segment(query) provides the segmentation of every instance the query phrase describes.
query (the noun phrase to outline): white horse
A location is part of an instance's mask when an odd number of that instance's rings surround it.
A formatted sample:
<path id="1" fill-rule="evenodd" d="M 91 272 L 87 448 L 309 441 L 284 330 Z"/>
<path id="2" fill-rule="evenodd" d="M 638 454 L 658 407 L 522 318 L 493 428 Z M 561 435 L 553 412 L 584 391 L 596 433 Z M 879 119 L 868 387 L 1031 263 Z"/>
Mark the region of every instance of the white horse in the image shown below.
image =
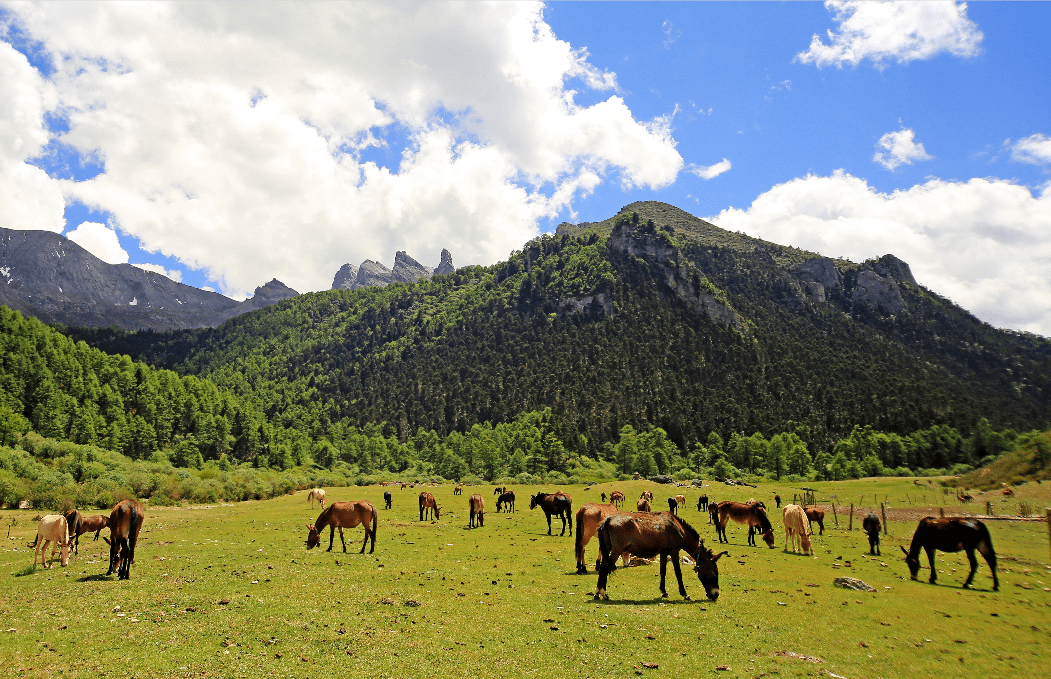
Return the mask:
<path id="1" fill-rule="evenodd" d="M 315 498 L 319 503 L 321 508 L 324 508 L 325 502 L 325 490 L 318 488 L 313 488 L 308 494 L 308 502 L 312 505 Z"/>
<path id="2" fill-rule="evenodd" d="M 41 564 L 44 568 L 50 568 L 53 561 L 56 547 L 61 547 L 61 563 L 63 567 L 68 565 L 70 544 L 66 518 L 61 515 L 47 515 L 42 518 L 38 527 L 36 538 L 29 546 L 34 548 L 34 568 L 39 552 Z M 46 549 L 49 543 L 52 543 L 52 553 L 50 562 L 45 562 L 46 554 Z"/>
<path id="3" fill-rule="evenodd" d="M 794 504 L 787 504 L 783 509 L 783 518 L 786 535 L 786 541 L 785 552 L 788 548 L 789 540 L 791 540 L 792 550 L 795 554 L 796 550 L 797 537 L 800 544 L 800 548 L 804 555 L 813 555 L 814 551 L 810 539 L 812 532 L 809 520 L 802 507 Z"/>

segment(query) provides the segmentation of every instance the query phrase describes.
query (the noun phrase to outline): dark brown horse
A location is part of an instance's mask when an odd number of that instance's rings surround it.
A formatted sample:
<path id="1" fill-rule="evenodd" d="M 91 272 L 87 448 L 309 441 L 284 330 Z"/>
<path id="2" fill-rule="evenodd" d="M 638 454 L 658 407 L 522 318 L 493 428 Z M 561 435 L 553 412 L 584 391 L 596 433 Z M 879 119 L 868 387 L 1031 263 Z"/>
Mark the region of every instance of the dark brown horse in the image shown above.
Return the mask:
<path id="1" fill-rule="evenodd" d="M 308 550 L 312 549 L 321 542 L 321 532 L 326 527 L 330 527 L 330 544 L 327 551 L 332 551 L 335 531 L 338 527 L 344 554 L 347 550 L 344 537 L 343 528 L 352 528 L 362 524 L 365 530 L 365 536 L 359 553 L 364 553 L 365 547 L 371 538 L 370 554 L 374 552 L 378 520 L 378 512 L 369 501 L 350 501 L 348 502 L 334 502 L 321 512 L 315 524 L 308 526 L 308 534 L 306 545 Z"/>
<path id="2" fill-rule="evenodd" d="M 500 513 L 502 508 L 505 506 L 507 507 L 507 512 L 510 513 L 515 511 L 515 495 L 513 491 L 507 490 L 501 494 L 497 500 L 496 506 L 497 508 L 497 512 Z"/>
<path id="3" fill-rule="evenodd" d="M 473 494 L 469 499 L 469 513 L 470 511 L 469 527 L 474 528 L 477 520 L 478 527 L 484 526 L 484 500 L 480 494 Z"/>
<path id="4" fill-rule="evenodd" d="M 980 520 L 961 518 L 942 518 L 926 517 L 921 519 L 914 534 L 910 548 L 906 555 L 905 561 L 909 568 L 912 580 L 916 580 L 920 568 L 919 553 L 921 548 L 926 551 L 931 571 L 929 583 L 936 583 L 935 550 L 954 553 L 965 549 L 970 565 L 970 572 L 963 588 L 970 587 L 979 564 L 974 554 L 975 550 L 982 554 L 991 570 L 994 584 L 994 591 L 998 591 L 999 587 L 996 569 L 996 556 L 991 543 L 991 537 L 987 528 Z"/>
<path id="5" fill-rule="evenodd" d="M 71 542 L 70 549 L 71 553 L 79 554 L 79 537 L 83 521 L 83 517 L 77 509 L 70 509 L 63 514 L 66 519 L 70 542 Z"/>
<path id="6" fill-rule="evenodd" d="M 870 554 L 880 555 L 880 538 L 881 524 L 879 519 L 874 514 L 870 513 L 864 518 L 862 526 L 867 535 L 870 547 Z"/>
<path id="7" fill-rule="evenodd" d="M 385 491 L 383 495 L 384 501 L 385 509 L 390 510 L 392 507 L 392 495 L 389 491 Z"/>
<path id="8" fill-rule="evenodd" d="M 648 499 L 642 498 L 637 501 L 637 512 L 651 512 L 651 505 Z"/>
<path id="9" fill-rule="evenodd" d="M 717 525 L 719 521 L 719 514 L 718 503 L 712 500 L 707 507 L 711 524 Z"/>
<path id="10" fill-rule="evenodd" d="M 463 486 L 461 485 L 457 485 L 454 489 L 453 496 L 462 495 L 463 491 Z"/>
<path id="11" fill-rule="evenodd" d="M 118 503 L 113 509 L 109 518 L 110 537 L 108 541 L 110 545 L 110 560 L 107 576 L 117 572 L 119 580 L 130 579 L 130 566 L 134 563 L 137 540 L 144 518 L 144 509 L 142 504 L 132 499 L 127 499 Z"/>
<path id="12" fill-rule="evenodd" d="M 825 511 L 816 507 L 809 507 L 804 509 L 805 513 L 812 524 L 815 523 L 819 526 L 819 535 L 823 535 L 823 520 L 825 516 Z"/>
<path id="13" fill-rule="evenodd" d="M 420 521 L 424 521 L 425 515 L 432 516 L 434 521 L 440 519 L 440 509 L 436 503 L 434 496 L 428 492 L 421 492 L 419 496 L 419 505 Z"/>
<path id="14" fill-rule="evenodd" d="M 548 535 L 551 535 L 551 516 L 555 515 L 562 519 L 562 530 L 560 536 L 565 534 L 567 524 L 572 537 L 572 504 L 570 496 L 559 491 L 553 494 L 548 494 L 540 492 L 531 498 L 530 509 L 540 506 L 546 515 L 548 527 Z"/>
<path id="15" fill-rule="evenodd" d="M 726 524 L 730 520 L 747 525 L 750 529 L 749 534 L 748 544 L 756 547 L 753 528 L 762 533 L 764 540 L 770 548 L 775 548 L 772 526 L 764 509 L 757 503 L 741 503 L 730 501 L 724 501 L 718 504 L 719 520 L 717 531 L 720 542 L 729 542 L 725 532 Z"/>
<path id="16" fill-rule="evenodd" d="M 665 585 L 667 560 L 672 560 L 680 594 L 685 600 L 690 598 L 684 586 L 681 570 L 679 552 L 684 550 L 696 559 L 695 569 L 709 599 L 714 600 L 719 596 L 718 572 L 717 561 L 725 552 L 716 555 L 705 547 L 696 530 L 684 521 L 669 513 L 616 513 L 603 520 L 597 531 L 602 559 L 594 598 L 608 599 L 606 588 L 609 574 L 616 569 L 616 559 L 626 552 L 641 558 L 651 559 L 660 554 L 660 591 L 663 597 L 668 597 Z"/>
<path id="17" fill-rule="evenodd" d="M 780 508 L 782 502 L 781 498 L 779 494 L 775 494 L 774 498 L 776 505 L 777 508 Z"/>
<path id="18" fill-rule="evenodd" d="M 620 511 L 614 504 L 608 504 L 586 503 L 578 509 L 575 516 L 576 522 L 577 534 L 575 543 L 577 560 L 577 574 L 587 574 L 587 569 L 584 555 L 586 546 L 592 537 L 596 535 L 599 526 L 605 518 Z"/>
<path id="19" fill-rule="evenodd" d="M 703 495 L 699 497 L 697 505 L 697 509 L 699 512 L 706 511 L 709 503 L 709 499 L 707 495 Z"/>
<path id="20" fill-rule="evenodd" d="M 499 496 L 506 492 L 506 487 L 498 487 L 494 488 L 494 496 Z"/>
<path id="21" fill-rule="evenodd" d="M 102 515 L 97 515 L 89 517 L 83 517 L 78 535 L 86 533 L 95 532 L 94 540 L 97 541 L 101 530 L 108 527 L 109 523 L 109 517 Z"/>

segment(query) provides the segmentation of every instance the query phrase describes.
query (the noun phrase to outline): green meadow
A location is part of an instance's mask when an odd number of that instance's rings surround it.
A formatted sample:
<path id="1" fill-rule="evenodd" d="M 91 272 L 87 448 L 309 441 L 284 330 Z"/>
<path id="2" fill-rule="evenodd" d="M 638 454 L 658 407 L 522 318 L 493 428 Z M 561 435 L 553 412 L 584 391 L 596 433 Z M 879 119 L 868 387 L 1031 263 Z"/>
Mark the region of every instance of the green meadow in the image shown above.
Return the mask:
<path id="1" fill-rule="evenodd" d="M 923 479 L 868 479 L 815 485 L 818 503 L 856 506 L 852 532 L 848 510 L 826 517 L 824 535 L 814 535 L 815 558 L 786 552 L 774 492 L 789 500 L 800 489 L 771 483 L 755 489 L 711 483 L 703 489 L 663 486 L 643 481 L 565 487 L 576 508 L 615 488 L 624 491 L 631 506 L 644 488 L 654 491 L 655 508 L 665 509 L 668 496 L 683 492 L 689 503 L 680 514 L 715 548 L 716 532 L 695 506 L 702 491 L 715 500 L 763 500 L 770 509 L 778 547 L 748 547 L 745 528 L 731 523 L 720 567 L 722 597 L 709 602 L 689 566 L 682 568 L 690 602 L 678 596 L 669 564 L 669 599 L 659 598 L 657 564 L 618 569 L 609 580 L 609 601 L 595 602 L 597 540 L 588 544 L 589 575 L 575 575 L 574 541 L 556 520 L 550 537 L 541 509 L 528 510 L 533 487 L 516 487 L 517 512 L 497 515 L 492 485 L 465 488 L 464 496 L 453 496 L 453 485 L 428 486 L 442 509 L 440 522 L 419 522 L 416 489 L 391 488 L 393 509 L 383 510 L 383 486 L 328 488 L 328 501 L 367 499 L 380 510 L 376 553 L 359 555 L 363 529 L 346 529 L 347 553 L 342 552 L 337 531 L 334 550 L 305 550 L 306 527 L 319 513 L 302 492 L 265 501 L 183 508 L 149 508 L 128 582 L 107 576 L 108 545 L 85 534 L 69 566 L 30 570 L 36 511 L 0 511 L 0 675 L 7 677 L 287 677 L 326 676 L 409 677 L 471 675 L 482 677 L 653 677 L 685 672 L 694 677 L 832 676 L 845 677 L 958 676 L 1035 677 L 1051 662 L 1051 565 L 1046 522 L 988 521 L 1000 563 L 1001 590 L 993 593 L 989 569 L 981 558 L 974 589 L 962 590 L 968 566 L 965 554 L 937 554 L 938 585 L 910 580 L 898 545 L 907 547 L 920 514 L 985 513 L 986 500 L 998 515 L 1017 514 L 1021 503 L 1051 507 L 1051 484 L 1020 486 L 1011 500 L 989 491 L 966 506 Z M 876 500 L 890 506 L 881 556 L 870 556 L 858 514 L 877 508 Z M 468 529 L 467 500 L 473 491 L 484 496 L 487 508 L 484 528 Z M 858 577 L 878 590 L 872 594 L 832 586 L 836 576 Z"/>

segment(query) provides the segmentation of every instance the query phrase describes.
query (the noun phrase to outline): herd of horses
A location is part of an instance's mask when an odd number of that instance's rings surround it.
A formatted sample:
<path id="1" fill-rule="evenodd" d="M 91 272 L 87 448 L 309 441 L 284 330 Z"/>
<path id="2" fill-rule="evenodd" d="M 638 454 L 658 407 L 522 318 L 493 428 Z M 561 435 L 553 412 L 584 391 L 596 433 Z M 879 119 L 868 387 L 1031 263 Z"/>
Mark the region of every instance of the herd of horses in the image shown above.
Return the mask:
<path id="1" fill-rule="evenodd" d="M 573 514 L 571 496 L 559 490 L 554 493 L 539 492 L 530 498 L 530 509 L 541 508 L 547 521 L 548 535 L 552 535 L 552 515 L 563 521 L 560 536 L 576 527 L 575 553 L 577 574 L 588 573 L 584 550 L 591 539 L 597 536 L 600 554 L 596 564 L 599 578 L 594 597 L 607 599 L 608 576 L 616 569 L 617 558 L 627 563 L 629 556 L 641 559 L 660 558 L 660 593 L 667 598 L 665 582 L 667 560 L 672 560 L 680 595 L 689 600 L 682 578 L 679 552 L 685 551 L 709 599 L 714 600 L 719 597 L 718 560 L 728 552 L 715 553 L 704 544 L 697 531 L 678 515 L 687 502 L 682 494 L 668 498 L 669 512 L 651 512 L 652 493 L 644 490 L 633 513 L 621 510 L 625 497 L 622 492 L 602 493 L 602 503 L 586 503 Z M 79 536 L 94 531 L 96 541 L 104 528 L 110 528 L 110 555 L 108 576 L 117 573 L 120 580 L 128 579 L 145 513 L 142 503 L 130 499 L 119 502 L 108 515 L 84 516 L 76 509 L 42 518 L 33 544 L 35 567 L 38 555 L 44 568 L 51 568 L 58 547 L 63 567 L 79 549 Z M 926 517 L 919 522 L 908 551 L 901 547 L 913 581 L 920 571 L 919 552 L 926 551 L 930 570 L 929 583 L 936 583 L 935 551 L 966 552 L 971 568 L 963 587 L 970 587 L 978 567 L 975 551 L 981 554 L 991 569 L 995 591 L 999 589 L 995 554 L 987 527 L 977 519 Z M 379 513 L 369 501 L 334 502 L 325 507 L 325 490 L 317 488 L 308 493 L 308 502 L 317 501 L 323 509 L 315 522 L 308 525 L 307 550 L 319 545 L 324 528 L 330 528 L 328 552 L 333 548 L 335 533 L 338 529 L 344 553 L 346 549 L 343 529 L 363 526 L 365 533 L 359 553 L 375 551 Z M 759 534 L 770 549 L 775 547 L 774 530 L 763 503 L 753 499 L 744 503 L 732 501 L 713 502 L 704 494 L 698 499 L 697 510 L 707 513 L 721 543 L 730 543 L 725 530 L 730 521 L 749 527 L 748 544 L 756 547 L 755 534 Z M 785 549 L 813 556 L 812 523 L 818 524 L 822 535 L 824 512 L 818 508 L 787 504 L 781 510 L 786 536 Z M 881 522 L 871 512 L 862 520 L 871 554 L 880 555 Z M 441 509 L 431 492 L 419 493 L 419 520 L 440 521 Z M 485 500 L 477 492 L 469 497 L 469 528 L 484 527 Z M 498 510 L 514 511 L 515 492 L 500 486 L 494 490 Z M 389 491 L 384 492 L 385 509 L 392 508 L 392 496 Z M 53 545 L 50 563 L 45 563 L 48 544 Z"/>
<path id="2" fill-rule="evenodd" d="M 663 598 L 668 596 L 665 584 L 667 561 L 672 561 L 680 595 L 689 600 L 682 578 L 681 561 L 691 562 L 707 597 L 713 601 L 719 597 L 718 559 L 729 552 L 716 553 L 704 544 L 697 531 L 678 515 L 678 508 L 687 506 L 684 495 L 669 498 L 669 512 L 651 512 L 652 492 L 644 491 L 638 500 L 636 513 L 623 511 L 624 494 L 618 490 L 602 497 L 603 503 L 585 503 L 572 515 L 572 497 L 560 490 L 553 493 L 538 492 L 530 498 L 530 509 L 541 508 L 547 521 L 548 535 L 552 535 L 552 515 L 562 521 L 562 535 L 576 527 L 575 552 L 577 574 L 588 573 L 584 551 L 591 538 L 598 537 L 600 555 L 595 565 L 599 578 L 593 597 L 607 599 L 608 576 L 616 569 L 617 558 L 627 564 L 629 557 L 648 560 L 660 557 L 660 591 Z M 995 590 L 999 590 L 995 555 L 987 528 L 979 520 L 925 518 L 920 522 L 905 560 L 914 581 L 918 577 L 920 549 L 926 550 L 931 570 L 930 582 L 935 583 L 934 550 L 950 552 L 966 551 L 972 568 L 964 587 L 970 587 L 978 566 L 974 551 L 981 553 L 991 568 Z M 755 535 L 759 534 L 770 549 L 775 547 L 774 530 L 763 502 L 711 502 L 705 494 L 698 499 L 697 511 L 706 511 L 716 528 L 719 541 L 729 543 L 725 528 L 730 521 L 749 527 L 748 544 L 756 547 Z M 369 502 L 333 502 L 308 528 L 307 549 L 318 545 L 323 527 L 330 527 L 329 551 L 333 550 L 334 530 L 339 529 L 344 553 L 346 549 L 342 528 L 364 525 L 365 535 L 360 554 L 371 540 L 370 554 L 375 548 L 378 514 Z M 787 504 L 781 509 L 780 497 L 775 497 L 786 532 L 785 551 L 813 556 L 812 524 L 817 523 L 823 536 L 823 509 Z M 879 554 L 879 535 L 882 528 L 879 518 L 870 513 L 862 521 L 872 554 Z M 420 520 L 440 520 L 440 508 L 430 492 L 419 493 Z M 484 498 L 476 493 L 469 498 L 469 528 L 484 527 Z M 503 503 L 513 512 L 514 493 L 503 487 L 494 488 L 498 511 Z M 390 492 L 384 492 L 385 506 L 391 508 Z M 679 559 L 684 550 L 689 558 Z"/>

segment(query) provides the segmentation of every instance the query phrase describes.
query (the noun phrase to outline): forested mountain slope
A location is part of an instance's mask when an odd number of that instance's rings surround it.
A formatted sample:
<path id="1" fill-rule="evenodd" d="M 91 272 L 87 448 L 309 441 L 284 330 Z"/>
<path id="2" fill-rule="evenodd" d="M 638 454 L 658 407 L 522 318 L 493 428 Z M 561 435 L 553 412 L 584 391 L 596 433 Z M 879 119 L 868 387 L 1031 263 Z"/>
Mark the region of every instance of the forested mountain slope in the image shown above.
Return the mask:
<path id="1" fill-rule="evenodd" d="M 420 283 L 302 295 L 207 330 L 130 334 L 110 330 L 70 331 L 97 346 L 212 380 L 251 401 L 277 424 L 322 431 L 343 417 L 358 425 L 385 421 L 402 441 L 422 427 L 444 434 L 483 421 L 505 422 L 522 413 L 551 407 L 554 427 L 570 449 L 595 455 L 628 423 L 639 430 L 659 425 L 683 449 L 717 431 L 725 440 L 734 432 L 770 434 L 790 429 L 802 432 L 812 452 L 823 450 L 858 424 L 903 434 L 941 423 L 969 432 L 982 416 L 996 427 L 1036 428 L 1051 422 L 1051 345 L 1046 338 L 997 330 L 915 282 L 907 264 L 891 256 L 857 265 L 727 232 L 663 203 L 636 203 L 606 222 L 561 227 L 557 235 L 540 237 L 492 268 L 470 267 Z"/>

